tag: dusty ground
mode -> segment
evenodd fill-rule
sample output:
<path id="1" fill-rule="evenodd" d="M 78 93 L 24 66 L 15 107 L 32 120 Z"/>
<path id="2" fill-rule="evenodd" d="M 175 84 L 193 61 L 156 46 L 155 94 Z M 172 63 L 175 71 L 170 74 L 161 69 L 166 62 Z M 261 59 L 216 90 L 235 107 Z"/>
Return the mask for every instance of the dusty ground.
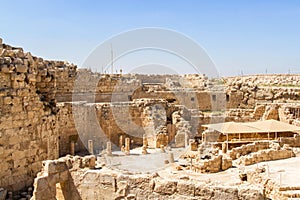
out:
<path id="1" fill-rule="evenodd" d="M 273 161 L 263 162 L 245 167 L 239 166 L 234 167 L 222 172 L 209 174 L 204 174 L 196 173 L 190 170 L 176 170 L 175 167 L 183 160 L 178 159 L 180 154 L 185 150 L 183 149 L 172 149 L 175 159 L 175 164 L 165 164 L 165 160 L 169 158 L 168 150 L 163 154 L 160 149 L 148 149 L 149 154 L 145 155 L 141 155 L 141 149 L 136 149 L 131 151 L 131 155 L 125 155 L 121 152 L 113 152 L 114 156 L 110 157 L 106 157 L 109 168 L 128 171 L 132 173 L 150 173 L 157 172 L 160 176 L 172 179 L 180 179 L 188 177 L 193 180 L 203 182 L 212 182 L 219 183 L 223 185 L 233 185 L 240 184 L 239 173 L 241 171 L 253 170 L 258 167 L 264 166 L 269 174 L 270 178 L 281 184 L 282 187 L 293 186 L 293 187 L 300 186 L 300 157 L 295 157 L 288 159 Z"/>
<path id="2" fill-rule="evenodd" d="M 268 168 L 269 170 L 269 175 L 271 179 L 277 181 L 275 182 L 280 183 L 280 178 L 281 180 L 281 186 L 284 187 L 288 186 L 293 187 L 299 187 L 300 185 L 300 157 L 294 157 L 288 159 L 273 161 L 263 162 L 258 164 L 259 167 L 260 166 L 265 165 L 267 170 Z M 250 165 L 252 166 L 247 166 L 246 169 L 254 169 L 258 165 Z"/>
<path id="3" fill-rule="evenodd" d="M 142 152 L 141 148 L 137 148 L 130 151 L 130 155 L 126 155 L 122 152 L 121 151 L 117 151 L 113 152 L 113 156 L 107 156 L 105 157 L 106 161 L 106 165 L 114 169 L 116 169 L 128 171 L 134 173 L 151 173 L 155 172 L 160 171 L 168 167 L 169 166 L 165 164 L 165 160 L 169 160 L 169 150 L 166 150 L 166 152 L 163 152 L 159 149 L 147 149 L 148 153 L 149 154 L 143 155 L 140 153 Z M 174 155 L 174 159 L 177 161 L 180 155 L 184 152 L 184 148 L 175 148 L 177 149 L 172 149 L 172 151 Z"/>

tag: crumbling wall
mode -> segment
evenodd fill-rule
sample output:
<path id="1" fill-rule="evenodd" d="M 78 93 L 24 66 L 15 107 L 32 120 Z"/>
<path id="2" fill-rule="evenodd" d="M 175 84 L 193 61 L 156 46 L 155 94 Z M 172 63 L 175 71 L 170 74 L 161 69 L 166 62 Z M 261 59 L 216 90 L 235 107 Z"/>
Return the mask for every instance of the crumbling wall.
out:
<path id="1" fill-rule="evenodd" d="M 262 150 L 269 149 L 270 143 L 269 141 L 257 141 L 250 144 L 244 145 L 232 149 L 228 152 L 227 152 L 232 159 L 234 160 L 242 156 L 244 156 L 248 154 Z"/>
<path id="2" fill-rule="evenodd" d="M 75 200 L 80 199 L 102 199 L 106 200 L 115 199 L 163 199 L 167 200 L 176 199 L 222 199 L 226 198 L 239 199 L 249 199 L 259 200 L 264 199 L 263 188 L 251 186 L 243 185 L 227 186 L 229 185 L 218 185 L 211 183 L 187 179 L 171 179 L 163 177 L 158 174 L 142 174 L 132 175 L 119 173 L 108 169 L 88 169 L 94 167 L 92 159 L 68 156 L 54 161 L 46 161 L 42 171 L 35 180 L 35 188 L 33 198 L 38 200 L 43 199 L 51 200 L 52 199 L 71 199 Z M 58 182 L 61 186 L 54 187 Z M 88 164 L 83 164 L 84 162 Z"/>
<path id="3" fill-rule="evenodd" d="M 113 95 L 115 100 L 124 101 L 130 101 L 131 99 L 148 98 L 162 98 L 171 101 L 175 101 L 177 104 L 184 105 L 191 109 L 196 108 L 203 110 L 217 110 L 241 108 L 245 108 L 254 109 L 256 104 L 262 102 L 277 102 L 296 101 L 300 99 L 299 90 L 300 75 L 257 75 L 241 77 L 231 77 L 220 80 L 210 80 L 206 77 L 198 74 L 188 75 L 163 75 L 117 74 L 110 75 L 97 73 L 84 69 L 77 70 L 76 66 L 70 65 L 64 62 L 56 62 L 55 64 L 39 59 L 39 63 L 45 63 L 49 69 L 39 72 L 38 79 L 43 79 L 45 83 L 39 84 L 42 92 L 50 97 L 54 96 L 58 102 L 72 101 L 72 95 L 78 100 L 86 100 L 90 102 L 110 102 Z M 220 92 L 214 88 L 223 88 Z M 71 94 L 74 90 L 73 86 L 75 86 L 75 93 Z M 75 85 L 75 78 L 77 82 Z"/>
<path id="4" fill-rule="evenodd" d="M 226 121 L 244 122 L 249 122 L 257 120 L 258 117 L 254 115 L 256 114 L 253 114 L 258 111 L 251 109 L 242 109 L 238 108 L 236 109 L 231 109 L 227 110 L 226 115 Z"/>
<path id="5" fill-rule="evenodd" d="M 92 176 L 91 172 L 84 177 L 87 183 L 86 185 L 81 184 L 78 188 L 82 193 L 82 199 L 96 199 L 100 197 L 105 200 L 116 199 L 156 199 L 170 200 L 173 199 L 198 199 L 202 200 L 207 199 L 221 199 L 228 198 L 237 199 L 241 198 L 246 199 L 253 199 L 262 200 L 264 197 L 260 188 L 254 188 L 247 192 L 244 186 L 224 186 L 208 185 L 202 182 L 180 181 L 167 179 L 159 177 L 155 178 L 147 176 L 146 177 L 140 176 L 130 176 L 124 175 L 114 176 L 114 174 L 110 174 L 94 173 Z M 87 185 L 94 185 L 98 187 L 92 188 Z"/>
<path id="6" fill-rule="evenodd" d="M 175 125 L 176 129 L 176 133 L 174 136 L 174 141 L 171 143 L 174 145 L 171 145 L 178 148 L 181 147 L 187 147 L 189 139 L 193 137 L 191 134 L 191 124 L 190 126 L 191 115 L 190 111 L 185 107 L 184 106 L 180 106 L 178 111 L 174 112 L 172 115 L 172 123 Z"/>
<path id="7" fill-rule="evenodd" d="M 121 148 L 125 142 L 125 138 L 130 138 L 132 148 L 143 145 L 142 137 L 146 134 L 150 148 L 160 147 L 161 144 L 167 146 L 169 142 L 169 138 L 172 138 L 171 134 L 176 134 L 176 130 L 170 129 L 172 128 L 167 129 L 167 125 L 171 123 L 170 119 L 173 112 L 178 109 L 173 105 L 162 99 L 139 99 L 131 102 L 107 103 L 92 103 L 80 102 L 58 103 L 58 106 L 60 110 L 57 114 L 57 121 L 59 129 L 62 147 L 60 149 L 60 155 L 67 155 L 70 151 L 71 141 L 75 142 L 75 152 L 85 152 L 88 140 L 94 140 L 94 153 L 98 153 L 105 148 L 108 141 L 112 141 L 114 149 Z M 161 137 L 162 133 L 165 137 Z M 153 140 L 153 144 L 151 144 L 151 140 Z"/>
<path id="8" fill-rule="evenodd" d="M 196 172 L 207 173 L 216 173 L 221 171 L 226 170 L 232 167 L 232 159 L 226 156 L 220 155 L 216 155 L 218 156 L 213 156 L 212 158 L 207 160 L 203 160 L 197 159 L 196 164 L 194 164 L 193 168 L 194 168 Z"/>
<path id="9" fill-rule="evenodd" d="M 280 102 L 284 103 L 288 100 L 292 102 L 293 101 L 299 101 L 300 97 L 299 93 L 300 91 L 300 75 L 287 75 L 255 75 L 239 77 L 230 77 L 225 79 L 226 90 L 227 98 L 227 108 L 255 108 L 256 103 L 263 102 L 267 102 L 271 103 L 276 102 Z"/>
<path id="10" fill-rule="evenodd" d="M 284 146 L 282 145 L 286 144 L 292 147 L 300 147 L 300 136 L 297 134 L 296 133 L 294 137 L 281 137 L 279 140 L 279 141 L 280 146 Z"/>
<path id="11" fill-rule="evenodd" d="M 77 153 L 87 153 L 87 149 L 86 148 L 87 144 L 83 144 L 80 137 L 79 136 L 77 128 L 75 124 L 74 116 L 73 111 L 73 103 L 71 102 L 65 102 L 63 103 L 57 103 L 57 107 L 59 111 L 56 115 L 56 127 L 58 128 L 59 134 L 59 156 L 64 156 L 68 154 Z M 74 144 L 74 152 L 71 152 L 71 145 L 72 141 Z"/>
<path id="12" fill-rule="evenodd" d="M 300 105 L 299 107 L 298 103 L 287 103 L 285 104 L 279 104 L 278 113 L 280 120 L 288 123 L 293 124 L 297 126 L 300 126 Z"/>
<path id="13" fill-rule="evenodd" d="M 279 146 L 277 149 L 269 149 L 263 150 L 249 154 L 250 155 L 243 156 L 238 160 L 238 164 L 247 166 L 248 165 L 256 164 L 257 163 L 267 161 L 284 159 L 294 157 L 295 155 L 293 151 L 291 149 L 287 148 L 282 148 L 282 150 Z"/>
<path id="14" fill-rule="evenodd" d="M 144 135 L 147 139 L 148 147 L 153 148 L 160 148 L 162 144 L 163 146 L 167 146 L 169 142 L 169 139 L 171 139 L 171 134 L 168 133 L 167 127 L 167 123 L 171 123 L 168 120 L 168 114 L 170 117 L 170 111 L 168 111 L 169 107 L 167 101 L 163 100 L 162 99 L 160 103 L 152 104 L 147 103 L 147 104 L 143 110 L 142 114 L 143 122 L 143 126 L 145 131 Z M 136 102 L 142 101 L 146 101 L 145 100 L 149 102 L 149 99 L 142 99 Z"/>
<path id="15" fill-rule="evenodd" d="M 299 193 L 297 192 L 300 188 L 299 186 L 284 186 L 279 182 L 271 178 L 270 178 L 269 174 L 268 169 L 267 169 L 263 167 L 261 168 L 257 168 L 254 170 L 250 170 L 246 172 L 247 180 L 250 184 L 257 184 L 264 185 L 264 193 L 267 198 L 271 199 L 275 199 L 286 200 L 295 199 L 299 198 Z"/>
<path id="16" fill-rule="evenodd" d="M 38 173 L 37 177 L 34 182 L 34 186 L 35 190 L 34 189 L 32 200 L 46 200 L 69 199 L 73 199 L 71 200 L 81 199 L 80 195 L 76 187 L 73 182 L 72 177 L 69 170 L 73 168 L 77 170 L 86 169 L 84 168 L 90 169 L 94 169 L 96 160 L 95 156 L 91 156 L 81 157 L 78 156 L 74 157 L 67 156 L 56 160 L 51 160 L 43 161 L 43 166 L 42 171 Z"/>
<path id="17" fill-rule="evenodd" d="M 0 157 L 1 161 L 0 166 L 0 186 L 13 191 L 19 190 L 25 187 L 32 185 L 34 177 L 40 169 L 43 160 L 58 158 L 59 138 L 55 115 L 57 112 L 54 99 L 55 93 L 55 81 L 52 80 L 51 71 L 48 66 L 55 66 L 60 65 L 56 62 L 44 61 L 39 58 L 33 56 L 29 53 L 24 53 L 22 49 L 9 46 L 1 43 L 0 48 L 0 108 L 1 112 L 0 121 Z"/>
<path id="18" fill-rule="evenodd" d="M 77 75 L 77 67 L 73 65 L 70 66 L 68 63 L 64 62 L 58 62 L 58 64 L 53 70 L 52 68 L 52 72 L 54 76 L 52 77 L 55 81 L 55 88 L 48 88 L 47 90 L 51 92 L 51 91 L 55 91 L 55 100 L 58 102 L 67 102 L 72 101 L 72 95 L 75 78 Z"/>
<path id="19" fill-rule="evenodd" d="M 254 109 L 250 108 L 245 109 L 237 108 L 233 109 L 228 109 L 226 112 L 226 121 L 251 122 L 249 121 L 265 120 L 272 119 L 282 121 L 290 124 L 299 125 L 300 113 L 300 108 L 296 102 L 292 103 L 281 103 L 265 102 L 261 101 L 263 102 L 257 102 L 254 107 Z"/>

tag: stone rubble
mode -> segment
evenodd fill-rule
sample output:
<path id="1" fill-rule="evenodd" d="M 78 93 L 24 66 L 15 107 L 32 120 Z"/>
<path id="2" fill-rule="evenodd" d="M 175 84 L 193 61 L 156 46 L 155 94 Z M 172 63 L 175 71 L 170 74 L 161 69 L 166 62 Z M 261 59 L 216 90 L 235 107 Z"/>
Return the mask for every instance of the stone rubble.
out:
<path id="1" fill-rule="evenodd" d="M 63 193 L 66 199 L 94 199 L 98 198 L 105 199 L 167 199 L 214 199 L 255 199 L 259 200 L 264 198 L 263 192 L 261 188 L 256 186 L 242 185 L 238 185 L 234 186 L 209 184 L 202 182 L 198 182 L 188 179 L 169 179 L 156 174 L 124 175 L 108 169 L 98 170 L 90 170 L 83 168 L 78 168 L 76 157 L 69 156 L 52 161 L 46 161 L 42 172 L 38 176 L 35 181 L 35 191 L 31 200 L 55 199 L 58 194 Z M 56 187 L 58 183 L 62 186 L 58 190 Z M 42 190 L 38 191 L 37 187 L 43 187 Z M 69 179 L 68 183 L 64 181 Z"/>

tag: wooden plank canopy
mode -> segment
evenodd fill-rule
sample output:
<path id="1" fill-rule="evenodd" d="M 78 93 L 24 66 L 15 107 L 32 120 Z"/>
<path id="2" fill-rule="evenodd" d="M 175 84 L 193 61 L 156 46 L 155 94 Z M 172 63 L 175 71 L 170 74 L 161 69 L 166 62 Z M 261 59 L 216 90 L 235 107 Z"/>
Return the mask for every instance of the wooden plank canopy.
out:
<path id="1" fill-rule="evenodd" d="M 246 133 L 268 133 L 289 132 L 295 132 L 300 131 L 300 127 L 283 122 L 275 120 L 263 120 L 265 121 L 248 122 L 244 123 L 236 122 L 229 122 L 212 124 L 202 125 L 202 126 L 219 132 L 225 134 Z"/>

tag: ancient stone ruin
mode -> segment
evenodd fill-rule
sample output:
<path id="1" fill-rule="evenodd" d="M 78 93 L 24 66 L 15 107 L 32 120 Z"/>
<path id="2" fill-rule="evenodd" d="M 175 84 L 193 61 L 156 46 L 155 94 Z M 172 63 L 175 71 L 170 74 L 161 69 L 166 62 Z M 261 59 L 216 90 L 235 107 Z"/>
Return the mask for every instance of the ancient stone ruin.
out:
<path id="1" fill-rule="evenodd" d="M 278 199 L 299 198 L 300 183 L 293 178 L 300 176 L 296 165 L 300 164 L 299 153 L 300 141 L 299 130 L 264 133 L 223 134 L 214 130 L 206 130 L 204 125 L 225 122 L 251 122 L 274 119 L 300 128 L 300 75 L 294 74 L 272 75 L 256 75 L 237 77 L 211 78 L 201 74 L 181 75 L 106 74 L 97 73 L 87 69 L 79 69 L 76 65 L 60 61 L 50 61 L 34 56 L 20 48 L 9 46 L 0 40 L 0 199 L 34 199 L 38 200 L 65 199 L 71 200 L 96 199 L 266 199 Z"/>

